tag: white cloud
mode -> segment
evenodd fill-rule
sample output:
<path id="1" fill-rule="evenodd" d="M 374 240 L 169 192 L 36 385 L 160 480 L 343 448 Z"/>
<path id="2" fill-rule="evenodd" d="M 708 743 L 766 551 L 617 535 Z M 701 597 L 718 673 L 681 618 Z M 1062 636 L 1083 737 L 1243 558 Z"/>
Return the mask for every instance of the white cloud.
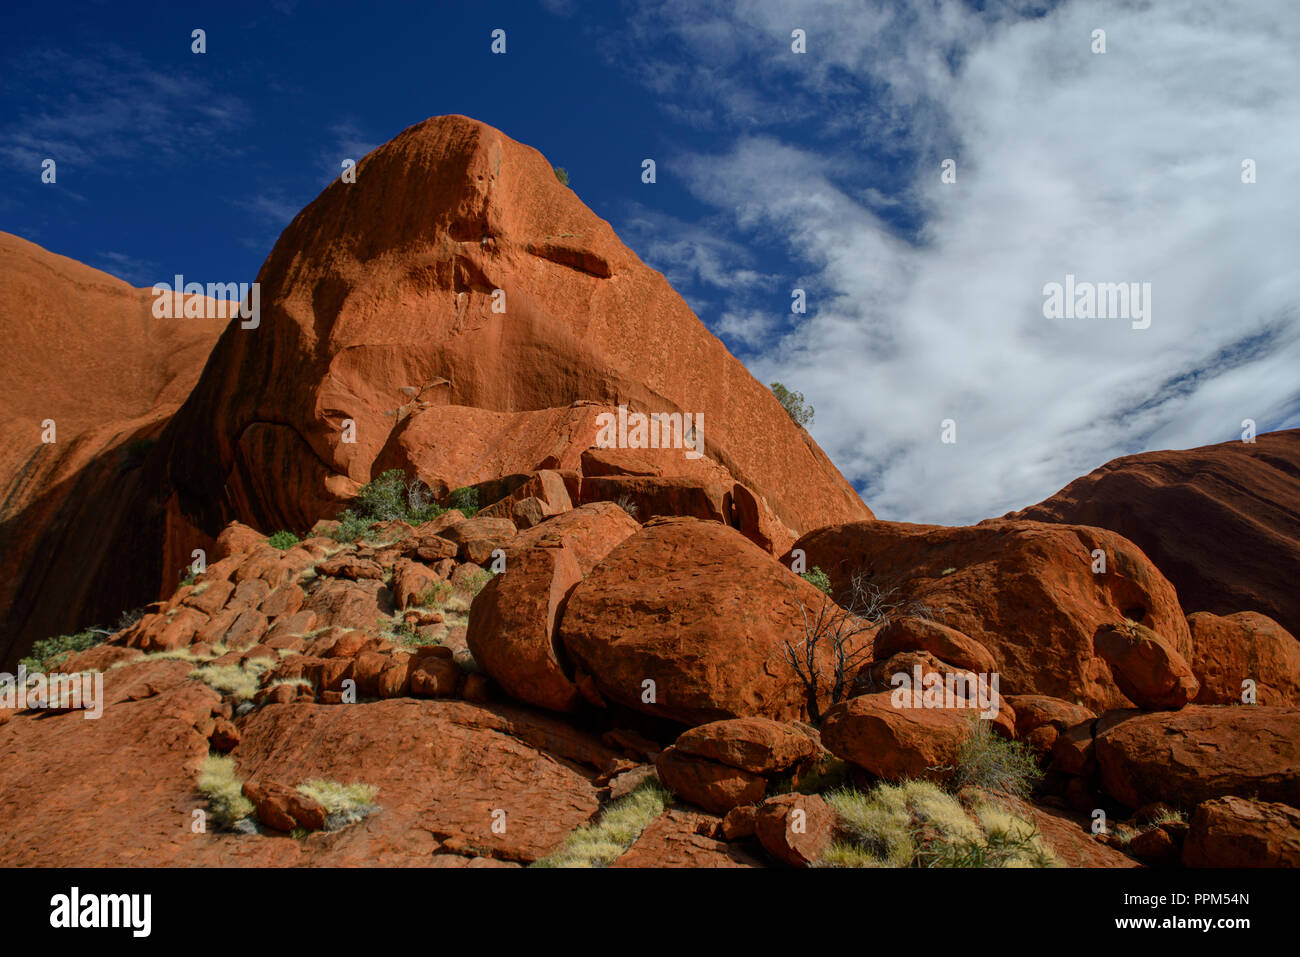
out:
<path id="1" fill-rule="evenodd" d="M 958 3 L 890 6 L 863 16 L 840 4 L 742 3 L 734 41 L 720 56 L 748 63 L 718 87 L 716 115 L 741 135 L 730 150 L 686 165 L 694 196 L 728 213 L 741 233 L 775 232 L 814 273 L 805 282 L 818 309 L 750 367 L 761 381 L 776 379 L 804 392 L 818 410 L 813 434 L 882 518 L 965 523 L 1030 504 L 1116 455 L 1149 448 L 1188 447 L 1235 437 L 1245 417 L 1272 428 L 1300 425 L 1300 233 L 1300 101 L 1294 51 L 1300 47 L 1300 13 L 1289 0 L 1239 6 L 1191 1 L 1162 5 L 1104 2 L 1061 3 L 1041 16 L 1021 16 L 1010 2 L 983 16 Z M 834 150 L 755 129 L 749 117 L 759 74 L 783 77 L 788 101 L 830 117 L 852 116 L 876 153 L 891 151 L 897 161 L 882 166 L 838 138 Z M 1152 283 L 1153 324 L 1142 331 L 1121 320 L 1049 320 L 1042 317 L 1042 286 L 1071 273 L 1081 280 Z M 714 38 L 712 15 L 668 3 L 676 34 Z M 900 200 L 921 214 L 920 236 L 903 238 L 887 223 L 884 197 Z M 785 40 L 792 25 L 809 29 L 809 52 L 796 67 Z M 959 161 L 956 185 L 940 183 L 939 162 L 950 155 Z M 672 91 L 680 109 L 692 105 L 691 70 Z M 1249 156 L 1259 164 L 1258 184 L 1240 183 L 1241 161 Z M 957 420 L 957 445 L 940 444 L 940 421 Z M 1108 53 L 1090 53 L 1090 33 L 1106 29 Z M 687 44 L 705 66 L 707 43 Z"/>
<path id="2" fill-rule="evenodd" d="M 14 95 L 28 106 L 0 124 L 0 156 L 17 166 L 36 166 L 47 156 L 69 166 L 114 162 L 124 166 L 124 176 L 132 171 L 121 162 L 146 152 L 163 158 L 219 142 L 227 152 L 238 152 L 229 135 L 243 125 L 248 114 L 244 102 L 222 91 L 219 78 L 185 76 L 158 70 L 139 54 L 108 43 L 101 48 L 75 52 L 42 48 L 22 52 L 12 65 Z"/>

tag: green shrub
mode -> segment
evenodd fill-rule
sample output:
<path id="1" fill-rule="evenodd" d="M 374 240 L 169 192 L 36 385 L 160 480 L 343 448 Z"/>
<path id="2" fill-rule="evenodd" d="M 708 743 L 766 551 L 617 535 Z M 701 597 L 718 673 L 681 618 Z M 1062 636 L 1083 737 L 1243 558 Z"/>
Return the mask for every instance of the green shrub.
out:
<path id="1" fill-rule="evenodd" d="M 405 520 L 408 512 L 406 479 L 403 470 L 393 469 L 384 472 L 378 477 L 363 486 L 353 504 L 360 515 L 371 521 L 384 521 Z"/>
<path id="2" fill-rule="evenodd" d="M 462 486 L 451 493 L 448 500 L 448 509 L 459 509 L 467 518 L 472 516 L 479 510 L 479 494 L 477 489 Z"/>
<path id="3" fill-rule="evenodd" d="M 832 586 L 828 575 L 815 565 L 812 570 L 801 574 L 800 576 L 828 596 L 832 594 Z"/>
<path id="4" fill-rule="evenodd" d="M 49 672 L 55 670 L 74 654 L 99 644 L 105 639 L 105 635 L 89 630 L 43 639 L 35 642 L 29 655 L 18 662 L 29 672 Z"/>
<path id="5" fill-rule="evenodd" d="M 562 167 L 554 167 L 553 170 L 559 182 L 563 185 L 568 186 L 570 181 L 569 175 L 566 169 Z"/>
<path id="6" fill-rule="evenodd" d="M 813 407 L 805 404 L 803 393 L 790 391 L 782 384 L 778 382 L 772 382 L 770 387 L 780 403 L 797 425 L 803 427 L 813 422 L 814 412 Z"/>
<path id="7" fill-rule="evenodd" d="M 454 593 L 454 589 L 448 581 L 437 581 L 430 585 L 420 596 L 420 604 L 430 608 L 439 607 L 451 598 Z"/>
<path id="8" fill-rule="evenodd" d="M 958 752 L 955 769 L 950 786 L 956 791 L 965 786 L 975 786 L 994 793 L 1023 798 L 1029 795 L 1042 778 L 1043 773 L 1033 752 L 1023 743 L 1004 739 L 992 731 L 992 721 L 976 719 L 971 732 L 963 742 Z"/>
<path id="9" fill-rule="evenodd" d="M 373 522 L 403 521 L 416 526 L 435 518 L 446 510 L 432 500 L 432 494 L 427 485 L 417 478 L 408 482 L 402 469 L 392 469 L 386 471 L 361 488 L 351 507 L 338 515 L 339 527 L 328 534 L 339 542 L 373 541 L 377 536 L 369 527 Z M 458 493 L 470 493 L 476 511 L 478 493 L 471 489 L 461 489 L 452 495 L 454 500 Z"/>
<path id="10" fill-rule="evenodd" d="M 428 637 L 421 632 L 418 627 L 411 623 L 404 621 L 399 621 L 392 624 L 390 631 L 393 640 L 399 644 L 416 647 L 440 643 L 436 639 Z"/>
<path id="11" fill-rule="evenodd" d="M 353 509 L 348 509 L 338 515 L 339 526 L 328 533 L 331 537 L 341 543 L 350 543 L 359 540 L 371 540 L 374 536 L 369 527 L 372 520 L 359 515 Z"/>
<path id="12" fill-rule="evenodd" d="M 287 550 L 299 543 L 300 539 L 292 532 L 282 530 L 276 532 L 269 537 L 267 541 L 272 546 L 283 551 Z"/>
<path id="13" fill-rule="evenodd" d="M 462 589 L 472 596 L 477 596 L 491 579 L 494 573 L 480 569 L 471 571 L 463 576 L 461 584 Z"/>

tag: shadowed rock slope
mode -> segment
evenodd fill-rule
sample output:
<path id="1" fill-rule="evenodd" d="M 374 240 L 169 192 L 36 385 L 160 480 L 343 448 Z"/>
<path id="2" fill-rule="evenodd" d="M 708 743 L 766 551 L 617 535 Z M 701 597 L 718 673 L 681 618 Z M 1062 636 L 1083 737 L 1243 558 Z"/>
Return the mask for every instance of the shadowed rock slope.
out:
<path id="1" fill-rule="evenodd" d="M 1117 532 L 1135 543 L 1176 587 L 1183 611 L 1230 615 L 1247 610 L 1270 616 L 1293 634 L 1300 632 L 1300 590 L 1297 586 L 1297 571 L 1300 567 L 1300 429 L 1259 435 L 1253 444 L 1234 441 L 1187 450 L 1151 452 L 1119 458 L 1074 481 L 1047 500 L 1007 517 L 1102 527 Z"/>
<path id="2" fill-rule="evenodd" d="M 154 318 L 151 293 L 14 236 L 0 232 L 0 340 L 5 344 L 0 389 L 0 661 L 7 665 L 34 640 L 69 627 L 68 608 L 89 619 L 112 620 L 130 601 L 130 587 L 93 588 L 91 582 L 105 566 L 121 571 L 121 556 L 108 549 L 104 533 L 137 486 L 148 446 L 193 387 L 223 324 L 215 320 Z M 54 442 L 42 442 L 46 419 L 54 422 Z"/>

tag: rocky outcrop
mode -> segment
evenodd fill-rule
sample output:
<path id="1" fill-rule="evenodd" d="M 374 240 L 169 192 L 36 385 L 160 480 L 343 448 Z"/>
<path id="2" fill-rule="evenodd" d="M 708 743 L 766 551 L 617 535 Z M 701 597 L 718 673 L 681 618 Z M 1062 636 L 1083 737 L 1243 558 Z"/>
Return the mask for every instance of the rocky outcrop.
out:
<path id="1" fill-rule="evenodd" d="M 705 454 L 737 480 L 761 492 L 779 518 L 798 530 L 870 513 L 806 433 L 793 424 L 773 396 L 727 353 L 658 274 L 644 266 L 554 175 L 543 155 L 474 120 L 450 115 L 415 125 L 359 162 L 356 183 L 333 183 L 288 226 L 260 272 L 263 319 L 257 330 L 229 329 L 176 424 L 163 438 L 175 464 L 169 480 L 188 494 L 172 513 L 172 536 L 213 532 L 234 517 L 263 529 L 304 527 L 334 513 L 343 498 L 384 468 L 404 467 L 438 490 L 539 469 L 575 469 L 596 438 L 596 415 L 622 404 L 634 411 L 704 414 Z M 655 336 L 642 335 L 646 315 L 654 315 Z M 355 442 L 344 441 L 345 420 L 355 424 Z"/>
<path id="2" fill-rule="evenodd" d="M 848 593 L 854 576 L 899 614 L 931 618 L 979 643 L 996 661 L 1002 693 L 1047 695 L 1078 703 L 1097 711 L 1129 704 L 1092 644 L 1098 629 L 1131 619 L 1152 629 L 1185 657 L 1191 654 L 1189 631 L 1172 586 L 1132 542 L 1102 529 L 1032 522 L 990 520 L 971 527 L 949 527 L 877 521 L 827 527 L 803 536 L 793 548 L 804 551 L 807 568 L 818 566 L 828 574 L 838 596 Z M 793 552 L 782 560 L 789 565 Z"/>
<path id="3" fill-rule="evenodd" d="M 577 667 L 589 675 L 603 697 L 631 708 L 691 724 L 751 715 L 778 719 L 807 718 L 806 690 L 784 657 L 784 643 L 804 640 L 802 606 L 812 611 L 821 607 L 826 597 L 736 531 L 716 523 L 683 518 L 651 524 L 616 546 L 571 594 L 560 626 L 561 640 Z"/>
<path id="4" fill-rule="evenodd" d="M 1096 634 L 1094 644 L 1098 654 L 1110 665 L 1113 678 L 1124 694 L 1140 707 L 1147 710 L 1179 709 L 1193 699 L 1199 690 L 1199 684 L 1185 658 L 1158 634 L 1139 624 L 1127 622 L 1121 625 L 1104 627 Z"/>
<path id="5" fill-rule="evenodd" d="M 1251 800 L 1230 796 L 1202 802 L 1194 811 L 1182 853 L 1182 862 L 1189 867 L 1300 867 L 1300 809 L 1285 804 Z"/>
<path id="6" fill-rule="evenodd" d="M 703 416 L 689 437 L 683 426 L 665 458 L 664 489 L 685 488 L 701 468 L 727 479 L 720 487 L 731 500 L 742 485 L 744 502 L 719 516 L 774 549 L 783 548 L 791 534 L 830 522 L 869 518 L 871 512 L 808 435 L 704 326 L 660 274 L 646 267 L 555 175 L 543 155 L 472 119 L 446 115 L 415 125 L 359 161 L 355 183 L 334 182 L 287 227 L 259 273 L 261 315 L 255 329 L 229 324 L 182 408 L 165 429 L 156 415 L 145 433 L 159 439 L 140 474 L 94 510 L 74 516 L 79 544 L 93 540 L 104 555 L 132 553 L 132 562 L 93 562 L 88 574 L 86 548 L 42 539 L 61 585 L 124 607 L 172 592 L 194 548 L 206 548 L 231 519 L 265 531 L 306 529 L 338 512 L 363 484 L 388 468 L 402 468 L 436 492 L 541 471 L 578 472 L 584 452 L 597 445 L 598 416 L 623 406 L 632 412 Z M 81 624 L 60 596 L 31 581 L 20 593 L 44 617 L 22 633 L 36 638 Z M 210 338 L 186 352 L 177 342 L 155 343 L 159 355 L 203 361 Z M 676 508 L 684 501 L 675 493 L 653 497 L 657 508 Z M 192 382 L 187 361 L 177 402 Z"/>
<path id="7" fill-rule="evenodd" d="M 1113 530 L 1136 544 L 1174 585 L 1185 612 L 1209 611 L 1224 617 L 1246 609 L 1267 615 L 1292 634 L 1300 634 L 1300 591 L 1295 586 L 1295 569 L 1300 566 L 1300 429 L 1261 434 L 1254 443 L 1233 441 L 1186 450 L 1149 452 L 1116 459 L 1078 479 L 1045 501 L 1007 517 L 1096 526 Z"/>
<path id="8" fill-rule="evenodd" d="M 1200 690 L 1195 699 L 1198 704 L 1222 704 L 1255 703 L 1266 705 L 1300 705 L 1300 640 L 1267 616 L 1250 611 L 1221 617 L 1205 611 L 1188 615 L 1193 647 L 1192 668 L 1200 682 Z M 1247 691 L 1253 691 L 1254 702 L 1247 701 Z"/>
<path id="9" fill-rule="evenodd" d="M 117 536 L 121 509 L 142 484 L 142 475 L 162 428 L 191 391 L 225 323 L 215 319 L 155 318 L 151 293 L 11 235 L 0 232 L 0 340 L 5 343 L 4 374 L 0 379 L 0 670 L 9 670 L 35 640 L 95 622 L 111 625 L 121 612 L 159 596 L 157 576 L 136 575 L 130 543 Z M 157 525 L 132 529 L 160 544 Z M 53 441 L 43 442 L 48 420 L 53 422 Z M 101 572 L 114 584 L 94 583 Z"/>
<path id="10" fill-rule="evenodd" d="M 1177 711 L 1135 715 L 1104 728 L 1099 721 L 1095 746 L 1103 790 L 1133 809 L 1158 801 L 1181 807 L 1224 795 L 1253 796 L 1300 806 L 1300 709 L 1289 707 L 1217 707 L 1192 705 Z"/>

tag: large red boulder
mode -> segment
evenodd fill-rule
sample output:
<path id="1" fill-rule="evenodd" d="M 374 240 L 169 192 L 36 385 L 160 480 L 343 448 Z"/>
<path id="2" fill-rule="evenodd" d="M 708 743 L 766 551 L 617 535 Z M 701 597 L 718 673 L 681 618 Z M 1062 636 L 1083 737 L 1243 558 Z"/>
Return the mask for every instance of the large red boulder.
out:
<path id="1" fill-rule="evenodd" d="M 690 803 L 721 816 L 737 806 L 756 803 L 762 799 L 766 790 L 766 780 L 761 776 L 716 762 L 686 754 L 672 746 L 660 753 L 655 762 L 659 778 L 668 788 Z"/>
<path id="2" fill-rule="evenodd" d="M 1269 616 L 1292 634 L 1300 634 L 1300 591 L 1295 584 L 1295 569 L 1300 566 L 1300 428 L 1258 435 L 1254 442 L 1231 441 L 1187 450 L 1156 451 L 1118 458 L 1074 481 L 1053 496 L 1015 515 L 1020 518 L 1097 526 L 1113 530 L 1135 543 L 1176 587 L 1185 612 L 1207 611 L 1226 616 L 1247 608 Z"/>
<path id="3" fill-rule="evenodd" d="M 1117 626 L 1103 627 L 1093 640 L 1098 654 L 1110 665 L 1112 674 L 1117 684 L 1127 697 L 1140 707 L 1148 710 L 1175 709 L 1183 707 L 1196 696 L 1200 685 L 1185 658 L 1158 634 L 1136 623 L 1125 623 Z"/>
<path id="4" fill-rule="evenodd" d="M 939 622 L 912 616 L 904 616 L 890 621 L 876 634 L 873 647 L 876 660 L 884 660 L 900 652 L 923 651 L 928 652 L 949 665 L 978 674 L 990 675 L 998 668 L 992 654 L 980 644 L 962 633 Z"/>
<path id="5" fill-rule="evenodd" d="M 1179 807 L 1228 794 L 1248 796 L 1300 806 L 1300 708 L 1260 706 L 1221 707 L 1191 705 L 1178 711 L 1141 714 L 1112 722 L 1098 722 L 1095 749 L 1103 789 L 1125 805 L 1136 808 L 1159 801 Z"/>
<path id="6" fill-rule="evenodd" d="M 895 707 L 892 692 L 880 692 L 854 698 L 831 709 L 826 715 L 821 728 L 822 744 L 836 756 L 887 780 L 918 778 L 941 781 L 950 777 L 961 745 L 974 729 L 975 710 L 953 708 Z"/>
<path id="7" fill-rule="evenodd" d="M 1259 801 L 1233 796 L 1204 801 L 1194 810 L 1183 846 L 1182 863 L 1188 867 L 1300 867 L 1300 809 L 1286 804 Z"/>
<path id="8" fill-rule="evenodd" d="M 803 608 L 814 614 L 827 600 L 822 593 L 784 567 L 734 529 L 715 523 L 686 518 L 652 523 L 613 549 L 571 594 L 561 624 L 561 639 L 576 665 L 590 675 L 602 695 L 622 705 L 692 724 L 753 714 L 781 720 L 808 717 L 806 690 L 785 657 L 785 645 L 805 640 Z M 822 704 L 829 684 L 830 654 L 822 660 Z"/>
<path id="9" fill-rule="evenodd" d="M 576 711 L 582 697 L 560 662 L 561 654 L 555 635 L 556 615 L 566 597 L 582 577 L 581 569 L 569 548 L 561 547 L 535 547 L 516 554 L 504 573 L 494 576 L 472 602 L 466 641 L 477 663 L 498 682 L 506 693 L 524 702 L 559 711 Z"/>
<path id="10" fill-rule="evenodd" d="M 682 753 L 715 761 L 756 774 L 768 775 L 785 771 L 797 763 L 813 756 L 818 749 L 812 735 L 791 724 L 758 717 L 746 717 L 713 722 L 692 728 L 678 737 L 674 747 Z"/>
<path id="11" fill-rule="evenodd" d="M 1193 646 L 1191 665 L 1202 686 L 1195 700 L 1200 704 L 1242 704 L 1246 681 L 1254 682 L 1255 703 L 1267 705 L 1300 705 L 1300 641 L 1270 617 L 1253 612 L 1241 612 L 1225 617 L 1206 612 L 1198 612 L 1188 616 Z"/>
<path id="12" fill-rule="evenodd" d="M 598 502 L 582 506 L 548 519 L 541 524 L 523 531 L 511 540 L 506 550 L 507 566 L 514 556 L 537 545 L 550 544 L 563 545 L 571 549 L 585 576 L 617 545 L 641 529 L 641 525 L 622 508 L 611 502 Z"/>
<path id="13" fill-rule="evenodd" d="M 1024 521 L 989 520 L 966 528 L 875 521 L 825 527 L 803 536 L 782 561 L 788 566 L 800 549 L 808 568 L 818 566 L 829 575 L 837 596 L 847 593 L 855 576 L 868 588 L 904 606 L 901 612 L 933 618 L 973 639 L 989 651 L 997 663 L 1002 693 L 1050 695 L 1099 711 L 1129 703 L 1094 650 L 1093 638 L 1099 628 L 1132 619 L 1154 630 L 1186 657 L 1191 652 L 1189 631 L 1172 586 L 1132 542 L 1102 529 Z"/>

